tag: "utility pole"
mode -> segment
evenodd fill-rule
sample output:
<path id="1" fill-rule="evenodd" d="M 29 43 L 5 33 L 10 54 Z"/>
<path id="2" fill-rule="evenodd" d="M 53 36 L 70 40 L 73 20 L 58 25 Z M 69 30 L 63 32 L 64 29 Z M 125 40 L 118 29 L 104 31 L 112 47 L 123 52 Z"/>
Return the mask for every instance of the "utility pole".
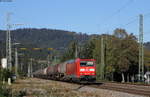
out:
<path id="1" fill-rule="evenodd" d="M 78 58 L 78 43 L 76 41 L 75 46 L 75 58 Z"/>
<path id="2" fill-rule="evenodd" d="M 48 52 L 47 61 L 47 66 L 49 66 L 52 62 L 52 50 L 55 50 L 52 48 L 47 48 Z"/>
<path id="3" fill-rule="evenodd" d="M 143 78 L 144 74 L 144 54 L 143 41 L 143 32 L 144 34 L 143 29 L 143 16 L 141 13 L 139 16 L 139 82 L 140 80 L 144 81 L 144 76 Z M 141 78 L 142 76 L 142 80 Z M 141 77 L 140 78 L 140 76 L 141 76 Z"/>
<path id="4" fill-rule="evenodd" d="M 33 63 L 33 58 L 30 58 L 30 63 L 28 65 L 28 77 L 33 77 L 32 73 L 33 71 L 33 65 L 32 67 Z"/>
<path id="5" fill-rule="evenodd" d="M 20 25 L 24 25 L 22 24 L 10 24 L 10 15 L 13 13 L 7 13 L 6 18 L 6 23 L 7 21 L 6 27 L 7 25 L 6 39 L 6 52 L 7 64 L 10 71 L 12 70 L 12 52 L 11 45 L 12 47 L 11 42 L 11 30 L 12 26 Z"/>
<path id="6" fill-rule="evenodd" d="M 7 63 L 9 70 L 12 70 L 12 63 L 11 60 L 12 62 L 11 49 L 11 36 L 10 31 L 11 25 L 9 24 L 10 20 L 10 17 L 11 13 L 7 13 L 7 20 L 6 18 L 7 26 L 6 39 L 6 53 Z"/>
<path id="7" fill-rule="evenodd" d="M 18 78 L 18 52 L 16 47 L 15 49 L 15 73 Z"/>
<path id="8" fill-rule="evenodd" d="M 20 70 L 22 73 L 23 67 L 23 62 L 21 62 L 20 65 Z"/>
<path id="9" fill-rule="evenodd" d="M 47 66 L 51 65 L 50 64 L 50 59 L 51 51 L 50 50 L 52 49 L 48 48 L 48 52 L 47 61 Z"/>
<path id="10" fill-rule="evenodd" d="M 21 44 L 19 43 L 14 43 L 11 45 L 15 45 L 15 73 L 17 77 L 19 76 L 18 73 L 18 54 L 17 45 Z"/>
<path id="11" fill-rule="evenodd" d="M 33 73 L 32 75 L 33 69 L 33 59 L 31 57 L 31 61 L 30 70 L 30 77 L 33 77 Z"/>
<path id="12" fill-rule="evenodd" d="M 50 64 L 50 55 L 48 53 L 47 60 L 47 66 L 51 65 Z"/>
<path id="13" fill-rule="evenodd" d="M 101 79 L 104 79 L 104 70 L 105 64 L 104 59 L 105 61 L 104 56 L 104 38 L 102 34 L 101 37 L 101 67 L 100 65 L 101 69 Z"/>
<path id="14" fill-rule="evenodd" d="M 28 67 L 28 77 L 30 77 L 31 73 L 31 64 L 29 62 Z"/>

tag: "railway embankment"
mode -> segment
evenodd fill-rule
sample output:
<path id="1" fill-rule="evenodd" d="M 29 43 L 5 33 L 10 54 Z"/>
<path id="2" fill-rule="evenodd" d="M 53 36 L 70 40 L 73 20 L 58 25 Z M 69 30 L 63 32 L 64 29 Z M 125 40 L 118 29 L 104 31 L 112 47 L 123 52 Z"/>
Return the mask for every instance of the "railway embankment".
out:
<path id="1" fill-rule="evenodd" d="M 34 78 L 29 78 L 25 79 L 20 79 L 18 80 L 10 86 L 9 87 L 12 91 L 12 97 L 16 97 L 14 96 L 19 93 L 23 95 L 23 97 L 146 97 L 146 96 L 134 94 L 126 93 L 119 91 L 115 91 L 107 89 L 103 89 L 92 87 L 88 85 L 83 85 L 75 84 L 64 82 L 49 80 L 40 79 Z"/>

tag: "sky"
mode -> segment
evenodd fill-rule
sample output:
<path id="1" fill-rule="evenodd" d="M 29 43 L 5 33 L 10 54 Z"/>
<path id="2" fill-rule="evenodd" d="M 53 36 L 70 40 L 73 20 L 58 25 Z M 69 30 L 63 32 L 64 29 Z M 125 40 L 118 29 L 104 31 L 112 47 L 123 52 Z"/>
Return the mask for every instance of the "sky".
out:
<path id="1" fill-rule="evenodd" d="M 0 2 L 0 29 L 6 29 L 6 13 L 11 13 L 11 18 L 10 23 L 13 24 L 23 24 L 25 25 L 15 26 L 14 25 L 13 29 L 22 28 L 43 28 L 58 29 L 72 31 L 85 33 L 90 34 L 104 34 L 102 33 L 112 34 L 114 29 L 119 28 L 124 28 L 129 33 L 134 33 L 134 35 L 138 37 L 139 31 L 139 14 L 143 14 L 144 18 L 144 40 L 145 42 L 150 41 L 150 26 L 149 28 L 150 22 L 150 0 L 12 0 L 12 2 Z M 3 0 L 6 1 L 8 0 Z"/>

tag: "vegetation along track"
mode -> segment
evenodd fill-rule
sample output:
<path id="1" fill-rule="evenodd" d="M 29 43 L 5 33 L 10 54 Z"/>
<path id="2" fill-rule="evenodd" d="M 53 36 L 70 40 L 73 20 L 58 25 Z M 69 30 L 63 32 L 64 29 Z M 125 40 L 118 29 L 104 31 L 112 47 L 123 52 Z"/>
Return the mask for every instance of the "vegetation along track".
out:
<path id="1" fill-rule="evenodd" d="M 91 84 L 87 86 L 98 88 L 111 90 L 123 92 L 134 94 L 142 95 L 146 96 L 150 96 L 150 86 L 140 85 L 134 85 L 128 84 L 114 83 L 104 83 L 100 84 L 93 84 L 95 85 Z"/>

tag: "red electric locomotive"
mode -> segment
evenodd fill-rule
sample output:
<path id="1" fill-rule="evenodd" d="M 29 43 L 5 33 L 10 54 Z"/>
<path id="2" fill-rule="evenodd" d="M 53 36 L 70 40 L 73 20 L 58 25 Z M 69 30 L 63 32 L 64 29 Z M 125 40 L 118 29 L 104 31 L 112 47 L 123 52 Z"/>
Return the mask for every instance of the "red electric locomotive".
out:
<path id="1" fill-rule="evenodd" d="M 66 65 L 66 77 L 69 77 L 71 80 L 76 81 L 95 81 L 96 79 L 96 70 L 95 59 L 78 59 L 80 58 L 77 59 L 68 61 Z"/>

